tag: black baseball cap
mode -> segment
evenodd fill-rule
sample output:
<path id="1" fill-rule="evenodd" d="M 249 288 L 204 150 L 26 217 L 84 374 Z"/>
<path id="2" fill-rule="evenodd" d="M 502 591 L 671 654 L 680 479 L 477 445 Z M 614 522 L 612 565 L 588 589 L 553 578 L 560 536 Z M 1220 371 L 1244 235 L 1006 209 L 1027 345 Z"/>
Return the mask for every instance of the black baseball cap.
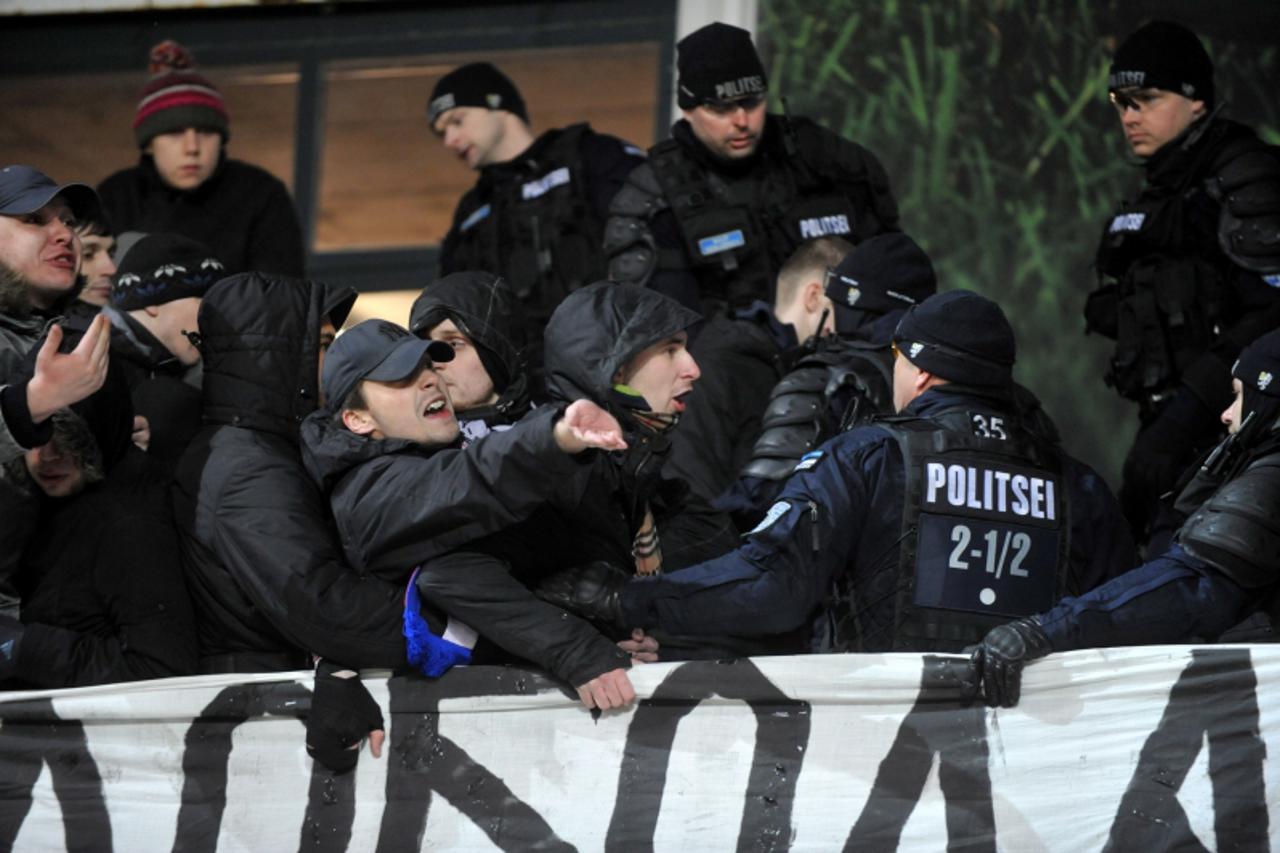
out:
<path id="1" fill-rule="evenodd" d="M 452 346 L 446 342 L 420 339 L 395 323 L 386 320 L 370 319 L 360 323 L 340 335 L 330 347 L 324 361 L 321 384 L 327 404 L 333 410 L 337 409 L 361 380 L 391 382 L 402 380 L 412 375 L 427 355 L 433 364 L 451 361 L 455 355 Z"/>
<path id="2" fill-rule="evenodd" d="M 100 210 L 100 201 L 95 191 L 87 185 L 73 182 L 59 185 L 47 175 L 31 166 L 16 164 L 0 168 L 0 215 L 17 216 L 28 214 L 38 210 L 59 194 L 63 195 L 77 219 L 89 218 Z"/>

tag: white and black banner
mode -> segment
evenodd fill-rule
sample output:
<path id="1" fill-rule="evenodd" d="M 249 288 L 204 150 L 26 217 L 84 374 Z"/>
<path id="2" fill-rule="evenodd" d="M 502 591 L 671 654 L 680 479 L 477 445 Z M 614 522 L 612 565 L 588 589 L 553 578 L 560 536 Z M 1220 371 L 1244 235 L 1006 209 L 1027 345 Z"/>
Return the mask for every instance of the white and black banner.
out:
<path id="1" fill-rule="evenodd" d="M 1029 668 L 1020 707 L 997 711 L 961 703 L 954 658 L 914 655 L 832 655 L 639 666 L 631 674 L 641 700 L 630 710 L 592 715 L 555 684 L 524 669 L 459 668 L 440 680 L 365 678 L 390 724 L 382 759 L 362 753 L 356 772 L 335 778 L 305 756 L 303 722 L 309 706 L 310 673 L 186 678 L 106 687 L 0 695 L 0 850 L 164 851 L 675 850 L 1257 851 L 1280 841 L 1280 763 L 1267 757 L 1280 755 L 1280 646 L 1177 647 L 1085 651 L 1051 656 Z"/>

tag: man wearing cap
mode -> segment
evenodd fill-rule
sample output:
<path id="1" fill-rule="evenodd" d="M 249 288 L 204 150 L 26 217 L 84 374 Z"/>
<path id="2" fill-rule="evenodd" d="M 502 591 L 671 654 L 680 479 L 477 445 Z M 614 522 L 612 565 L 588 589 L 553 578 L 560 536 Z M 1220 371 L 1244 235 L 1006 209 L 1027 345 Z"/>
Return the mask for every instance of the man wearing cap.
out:
<path id="1" fill-rule="evenodd" d="M 667 469 L 686 481 L 697 494 L 708 502 L 715 500 L 733 481 L 749 459 L 761 429 L 761 418 L 775 383 L 785 374 L 793 361 L 802 354 L 801 343 L 817 347 L 816 340 L 834 333 L 834 307 L 824 291 L 827 270 L 841 260 L 853 246 L 840 237 L 823 237 L 801 245 L 779 272 L 774 303 L 758 300 L 728 316 L 714 317 L 689 346 L 701 370 L 696 392 L 688 401 L 678 430 L 673 431 Z"/>
<path id="2" fill-rule="evenodd" d="M 717 506 L 732 513 L 742 529 L 753 528 L 784 486 L 785 479 L 805 455 L 840 432 L 894 412 L 892 394 L 893 357 L 890 347 L 892 334 L 905 310 L 936 292 L 936 279 L 930 259 L 909 236 L 896 232 L 870 237 L 835 262 L 813 271 L 832 309 L 835 334 L 818 340 L 796 359 L 789 372 L 772 388 L 764 408 L 758 440 L 737 472 L 741 475 L 717 501 Z"/>
<path id="3" fill-rule="evenodd" d="M 546 131 L 534 138 L 523 98 L 510 79 L 488 62 L 465 64 L 442 77 L 433 89 L 427 108 L 428 122 L 448 150 L 479 174 L 478 182 L 460 199 L 441 249 L 440 274 L 480 270 L 502 275 L 510 284 L 527 316 L 527 336 L 533 345 L 533 364 L 540 364 L 541 333 L 548 317 L 567 293 L 604 277 L 606 264 L 601 247 L 609 203 L 643 155 L 643 151 L 619 139 L 593 131 L 586 122 Z"/>
<path id="4" fill-rule="evenodd" d="M 1101 284 L 1086 304 L 1087 327 L 1117 341 L 1105 380 L 1123 396 L 1138 403 L 1141 427 L 1125 462 L 1121 503 L 1139 541 L 1150 541 L 1150 553 L 1161 553 L 1175 527 L 1159 502 L 1183 469 L 1221 435 L 1216 415 L 1225 405 L 1230 365 L 1245 345 L 1280 322 L 1280 150 L 1262 143 L 1251 129 L 1220 116 L 1224 104 L 1216 103 L 1212 62 L 1194 33 L 1175 23 L 1155 20 L 1130 35 L 1117 50 L 1110 69 L 1109 89 L 1129 151 L 1143 161 L 1146 182 L 1135 198 L 1125 201 L 1105 225 L 1096 260 Z"/>
<path id="5" fill-rule="evenodd" d="M 1019 702 L 1022 666 L 1052 652 L 1084 648 L 1213 640 L 1257 610 L 1265 610 L 1274 622 L 1280 610 L 1280 530 L 1276 525 L 1280 512 L 1280 381 L 1280 330 L 1270 331 L 1246 347 L 1232 369 L 1233 400 L 1220 416 L 1229 433 L 1192 475 L 1176 499 L 1178 513 L 1185 519 L 1167 552 L 1080 597 L 1063 599 L 1050 610 L 993 629 L 976 649 L 972 657 L 974 687 L 980 686 L 989 705 L 1009 707 Z"/>
<path id="6" fill-rule="evenodd" d="M 768 80 L 747 30 L 715 22 L 685 37 L 677 44 L 678 102 L 684 117 L 672 127 L 672 137 L 650 149 L 648 162 L 637 168 L 614 200 L 604 238 L 612 279 L 649 285 L 710 317 L 728 308 L 744 308 L 757 299 L 770 299 L 779 268 L 803 241 L 822 236 L 841 236 L 855 243 L 884 231 L 897 230 L 898 212 L 884 171 L 874 154 L 807 119 L 765 114 Z"/>
<path id="7" fill-rule="evenodd" d="M 899 414 L 841 434 L 802 459 L 768 514 L 735 552 L 676 573 L 628 583 L 598 567 L 566 573 L 542 590 L 549 600 L 625 626 L 693 633 L 717 632 L 771 634 L 805 627 L 811 651 L 959 651 L 1010 613 L 1031 614 L 1066 590 L 1087 590 L 1133 566 L 1132 544 L 1105 484 L 1097 474 L 1027 428 L 1015 414 L 1010 400 L 1015 347 L 1013 332 L 997 305 L 969 291 L 955 291 L 931 297 L 905 313 L 895 333 L 894 404 Z"/>
<path id="8" fill-rule="evenodd" d="M 171 469 L 201 425 L 201 382 L 198 313 L 204 292 L 225 274 L 222 264 L 207 247 L 178 235 L 150 234 L 138 241 L 122 260 L 113 288 L 112 303 L 102 309 L 113 325 L 112 353 L 123 366 L 136 413 L 146 418 L 151 432 L 147 452 Z"/>
<path id="9" fill-rule="evenodd" d="M 448 601 L 428 600 L 453 619 L 431 631 L 409 632 L 411 662 L 421 666 L 434 651 L 434 664 L 424 666 L 432 676 L 442 672 L 441 654 L 451 662 L 467 662 L 478 633 L 511 654 L 535 662 L 577 687 L 586 707 L 612 707 L 633 694 L 625 674 L 629 657 L 594 629 L 540 601 L 508 571 L 489 572 L 493 555 L 514 556 L 500 541 L 507 531 L 553 501 L 572 508 L 582 500 L 592 468 L 573 457 L 590 448 L 625 449 L 621 427 L 613 417 L 591 401 L 543 407 L 511 428 L 463 447 L 448 392 L 436 368 L 453 360 L 455 350 L 443 341 L 423 340 L 387 320 L 366 320 L 339 337 L 326 357 L 322 382 L 329 405 L 308 418 L 303 424 L 304 458 L 313 477 L 327 492 L 348 560 L 358 571 L 403 585 L 423 563 L 423 571 L 471 575 L 464 583 L 454 581 Z M 460 573 L 440 565 L 455 559 L 470 561 L 473 571 Z M 487 556 L 451 557 L 460 546 L 473 546 Z M 539 554 L 524 553 L 524 561 L 538 560 Z M 491 536 L 491 548 L 478 544 Z"/>
<path id="10" fill-rule="evenodd" d="M 222 95 L 210 81 L 196 71 L 193 55 L 174 41 L 165 41 L 153 47 L 150 56 L 150 80 L 143 86 L 133 125 L 135 139 L 142 152 L 138 165 L 112 174 L 97 188 L 116 233 L 135 231 L 179 234 L 208 246 L 232 273 L 252 270 L 277 275 L 302 276 L 305 253 L 297 215 L 285 184 L 263 169 L 225 156 L 230 133 L 229 116 Z"/>

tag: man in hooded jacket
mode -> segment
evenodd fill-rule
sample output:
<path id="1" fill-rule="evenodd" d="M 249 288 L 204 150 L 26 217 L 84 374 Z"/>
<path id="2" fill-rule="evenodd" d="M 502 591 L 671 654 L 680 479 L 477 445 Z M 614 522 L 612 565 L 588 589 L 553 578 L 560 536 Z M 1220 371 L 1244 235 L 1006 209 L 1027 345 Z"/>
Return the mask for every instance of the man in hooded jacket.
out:
<path id="1" fill-rule="evenodd" d="M 409 329 L 418 336 L 448 343 L 456 350 L 453 361 L 436 366 L 447 388 L 464 437 L 473 441 L 496 429 L 506 428 L 526 415 L 531 408 L 530 379 L 523 352 L 523 328 L 513 294 L 503 278 L 487 272 L 454 272 L 427 286 L 411 307 Z"/>
<path id="2" fill-rule="evenodd" d="M 323 355 L 322 328 L 331 332 L 344 321 L 356 296 L 349 288 L 332 289 L 314 282 L 244 273 L 222 280 L 207 292 L 199 314 L 204 365 L 204 425 L 177 464 L 173 497 L 187 578 L 195 606 L 203 672 L 257 672 L 307 668 L 312 653 L 360 666 L 394 667 L 404 665 L 404 648 L 399 629 L 402 589 L 394 585 L 357 574 L 346 564 L 330 523 L 326 502 L 304 469 L 298 443 L 299 423 L 319 405 L 319 368 Z"/>

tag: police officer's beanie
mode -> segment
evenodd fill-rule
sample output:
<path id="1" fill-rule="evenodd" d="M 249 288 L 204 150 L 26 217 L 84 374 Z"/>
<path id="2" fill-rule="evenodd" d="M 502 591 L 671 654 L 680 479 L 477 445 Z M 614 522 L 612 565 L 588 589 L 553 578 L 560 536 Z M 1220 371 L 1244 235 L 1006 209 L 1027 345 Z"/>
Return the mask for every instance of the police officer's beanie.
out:
<path id="1" fill-rule="evenodd" d="M 428 121 L 432 126 L 441 114 L 456 107 L 480 107 L 492 110 L 504 110 L 515 115 L 525 122 L 529 121 L 525 104 L 519 92 L 511 80 L 493 65 L 487 62 L 478 62 L 461 66 L 445 75 L 438 81 L 432 91 L 427 107 Z"/>
<path id="2" fill-rule="evenodd" d="M 717 22 L 703 27 L 677 42 L 678 104 L 682 109 L 692 109 L 707 101 L 724 101 L 765 94 L 768 88 L 765 70 L 748 31 L 731 25 Z"/>
<path id="3" fill-rule="evenodd" d="M 195 61 L 191 53 L 175 41 L 167 40 L 154 46 L 150 51 L 149 71 L 152 76 L 141 92 L 133 123 L 135 138 L 140 148 L 144 148 L 157 135 L 192 127 L 216 130 L 226 142 L 229 137 L 229 117 L 221 93 L 204 77 L 194 71 Z"/>
<path id="4" fill-rule="evenodd" d="M 148 234 L 136 242 L 121 259 L 111 294 L 112 304 L 121 311 L 133 311 L 187 297 L 203 297 L 208 288 L 226 275 L 225 269 L 211 250 L 199 242 L 176 234 Z"/>
<path id="5" fill-rule="evenodd" d="M 1213 63 L 1196 35 L 1181 25 L 1167 21 L 1153 21 L 1134 32 L 1120 45 L 1111 64 L 1108 84 L 1111 91 L 1130 87 L 1153 88 L 1174 92 L 1195 100 L 1203 100 L 1207 108 L 1212 109 L 1215 95 Z"/>
<path id="6" fill-rule="evenodd" d="M 1012 382 L 1012 367 L 1016 359 L 1016 343 L 1013 329 L 997 303 L 970 291 L 957 290 L 932 296 L 908 310 L 898 324 L 893 339 L 902 355 L 919 368 L 956 383 L 988 387 L 1006 386 Z"/>
<path id="7" fill-rule="evenodd" d="M 1276 412 L 1280 411 L 1280 328 L 1267 333 L 1244 348 L 1232 369 L 1232 376 L 1241 382 L 1244 395 L 1243 416 L 1258 410 L 1260 418 L 1274 417 Z"/>
<path id="8" fill-rule="evenodd" d="M 833 268 L 826 287 L 826 294 L 838 308 L 842 306 L 883 314 L 893 310 L 904 309 L 921 302 L 937 292 L 936 275 L 930 259 L 913 239 L 902 233 L 888 233 L 872 237 L 858 244 Z"/>

